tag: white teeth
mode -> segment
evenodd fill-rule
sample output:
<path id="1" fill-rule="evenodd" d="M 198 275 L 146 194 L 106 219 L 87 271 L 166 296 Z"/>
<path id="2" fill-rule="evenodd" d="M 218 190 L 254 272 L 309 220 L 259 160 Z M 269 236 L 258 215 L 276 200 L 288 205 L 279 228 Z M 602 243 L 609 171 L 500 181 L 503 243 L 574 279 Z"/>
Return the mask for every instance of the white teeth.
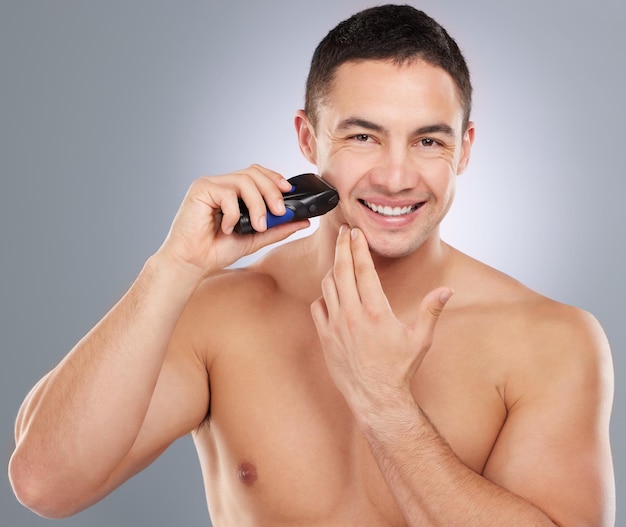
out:
<path id="1" fill-rule="evenodd" d="M 414 211 L 417 207 L 416 205 L 403 207 L 394 207 L 377 205 L 366 201 L 363 201 L 364 204 L 373 211 L 385 216 L 395 217 L 405 215 L 410 213 Z"/>

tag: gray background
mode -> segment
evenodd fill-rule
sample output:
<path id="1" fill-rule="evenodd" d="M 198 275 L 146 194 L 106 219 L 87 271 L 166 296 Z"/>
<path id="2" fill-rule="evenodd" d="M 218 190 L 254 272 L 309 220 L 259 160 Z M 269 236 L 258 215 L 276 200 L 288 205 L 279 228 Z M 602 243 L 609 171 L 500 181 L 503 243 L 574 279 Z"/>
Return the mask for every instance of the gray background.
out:
<path id="1" fill-rule="evenodd" d="M 335 23 L 372 2 L 337 0 L 241 2 L 127 0 L 77 1 L 0 0 L 0 332 L 3 346 L 0 373 L 0 450 L 5 468 L 13 446 L 12 427 L 17 408 L 30 387 L 70 349 L 128 287 L 146 258 L 158 247 L 189 183 L 200 175 L 221 173 L 259 162 L 290 176 L 310 169 L 299 154 L 291 118 L 301 105 L 305 76 L 313 47 Z M 526 0 L 522 2 L 442 0 L 420 4 L 455 36 L 467 56 L 475 82 L 477 137 L 470 170 L 460 178 L 456 204 L 444 225 L 444 238 L 464 251 L 512 275 L 545 294 L 593 312 L 603 324 L 614 348 L 616 395 L 612 427 L 619 506 L 626 493 L 625 416 L 624 242 L 622 202 L 624 193 L 626 8 L 622 0 Z M 148 469 L 95 507 L 57 525 L 208 525 L 199 467 L 190 438 L 183 438 Z M 15 501 L 5 477 L 0 479 L 1 524 L 21 527 L 47 524 Z M 626 523 L 626 514 L 618 511 L 618 525 Z"/>

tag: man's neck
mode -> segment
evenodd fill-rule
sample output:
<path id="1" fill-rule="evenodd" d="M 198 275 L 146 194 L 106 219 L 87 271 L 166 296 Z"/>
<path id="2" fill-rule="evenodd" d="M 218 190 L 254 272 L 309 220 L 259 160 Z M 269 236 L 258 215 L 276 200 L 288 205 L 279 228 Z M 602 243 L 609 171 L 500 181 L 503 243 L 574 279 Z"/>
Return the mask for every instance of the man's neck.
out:
<path id="1" fill-rule="evenodd" d="M 435 230 L 431 236 L 415 251 L 407 256 L 396 258 L 389 258 L 372 253 L 372 258 L 384 291 L 392 305 L 396 304 L 403 305 L 407 299 L 412 305 L 434 288 L 447 284 L 443 283 L 447 274 L 447 264 L 450 254 L 450 247 L 439 239 L 439 230 Z M 317 263 L 317 268 L 321 279 L 333 265 L 335 253 L 335 248 L 339 227 L 334 225 L 322 223 L 319 228 L 310 239 Z"/>
<path id="2" fill-rule="evenodd" d="M 449 261 L 450 247 L 441 241 L 436 230 L 419 248 L 409 255 L 398 258 L 389 258 L 372 255 L 373 261 L 384 291 L 390 303 L 394 309 L 402 309 L 417 305 L 426 294 L 437 287 L 446 285 L 447 267 L 446 263 Z"/>

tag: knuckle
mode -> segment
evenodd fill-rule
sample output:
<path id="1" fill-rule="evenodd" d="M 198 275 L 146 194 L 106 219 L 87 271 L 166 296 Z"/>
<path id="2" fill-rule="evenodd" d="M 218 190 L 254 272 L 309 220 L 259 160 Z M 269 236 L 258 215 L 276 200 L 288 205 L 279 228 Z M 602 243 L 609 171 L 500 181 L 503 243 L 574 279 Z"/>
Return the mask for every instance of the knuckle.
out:
<path id="1" fill-rule="evenodd" d="M 352 335 L 356 334 L 363 328 L 364 322 L 362 318 L 352 311 L 346 311 L 343 316 L 343 323 L 348 333 L 348 334 Z M 339 320 L 334 322 L 338 325 Z"/>
<path id="2" fill-rule="evenodd" d="M 240 189 L 248 188 L 254 185 L 255 178 L 247 172 L 241 172 L 236 174 L 235 178 L 236 184 Z"/>
<path id="3" fill-rule="evenodd" d="M 363 309 L 369 323 L 375 324 L 380 322 L 383 318 L 384 314 L 382 310 L 379 307 L 379 306 L 372 302 L 367 302 L 363 304 Z"/>
<path id="4" fill-rule="evenodd" d="M 428 308 L 428 312 L 432 318 L 439 318 L 442 312 L 443 311 L 441 307 L 437 307 L 429 306 Z"/>
<path id="5" fill-rule="evenodd" d="M 353 266 L 347 262 L 343 260 L 339 260 L 334 263 L 333 272 L 336 278 L 345 275 L 353 270 Z"/>
<path id="6" fill-rule="evenodd" d="M 433 342 L 433 338 L 425 338 L 420 341 L 420 342 L 416 347 L 416 348 L 420 354 L 421 353 L 428 352 L 432 346 Z"/>
<path id="7" fill-rule="evenodd" d="M 370 271 L 370 267 L 366 263 L 361 261 L 355 260 L 354 265 L 354 271 L 356 275 L 362 276 L 366 274 Z"/>
<path id="8" fill-rule="evenodd" d="M 189 187 L 188 195 L 200 193 L 206 189 L 208 181 L 208 177 L 201 177 L 194 180 Z"/>
<path id="9" fill-rule="evenodd" d="M 321 283 L 323 288 L 329 287 L 332 283 L 333 279 L 331 275 L 330 274 L 326 274 L 323 278 Z"/>
<path id="10" fill-rule="evenodd" d="M 267 169 L 256 163 L 249 166 L 243 174 L 251 181 L 257 184 L 261 184 L 267 177 Z"/>

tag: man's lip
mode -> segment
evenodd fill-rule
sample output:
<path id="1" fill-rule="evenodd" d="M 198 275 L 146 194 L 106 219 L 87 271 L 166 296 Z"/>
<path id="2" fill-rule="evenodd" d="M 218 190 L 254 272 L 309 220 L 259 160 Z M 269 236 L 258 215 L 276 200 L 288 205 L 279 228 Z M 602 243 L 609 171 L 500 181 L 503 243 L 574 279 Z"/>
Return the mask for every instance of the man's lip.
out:
<path id="1" fill-rule="evenodd" d="M 367 208 L 372 211 L 386 217 L 400 217 L 408 215 L 416 211 L 425 203 L 424 201 L 418 202 L 394 202 L 386 201 L 382 202 L 377 200 L 376 201 L 372 201 L 364 199 L 359 199 L 359 202 Z"/>

